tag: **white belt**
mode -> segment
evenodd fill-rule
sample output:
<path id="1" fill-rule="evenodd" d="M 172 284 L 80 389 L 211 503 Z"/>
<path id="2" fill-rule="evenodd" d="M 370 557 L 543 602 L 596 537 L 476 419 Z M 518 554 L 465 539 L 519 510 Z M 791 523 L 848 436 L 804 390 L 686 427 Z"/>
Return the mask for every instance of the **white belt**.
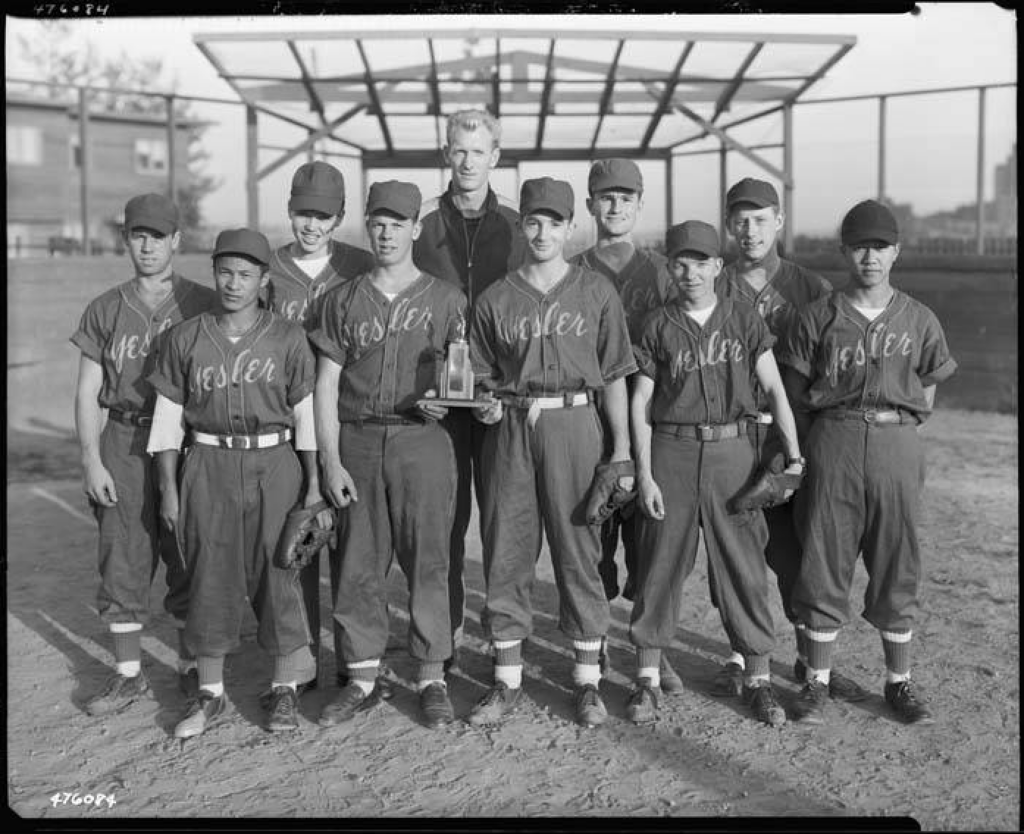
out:
<path id="1" fill-rule="evenodd" d="M 565 396 L 537 397 L 525 397 L 515 396 L 502 399 L 510 405 L 522 408 L 527 408 L 527 425 L 530 429 L 534 428 L 542 410 L 560 409 L 586 405 L 591 402 L 591 396 L 586 392 L 579 392 L 569 397 Z"/>
<path id="2" fill-rule="evenodd" d="M 238 449 L 245 450 L 270 448 L 288 442 L 292 435 L 291 429 L 285 429 L 278 432 L 260 435 L 216 435 L 195 431 L 191 433 L 192 439 L 199 444 L 229 449 Z"/>
<path id="3" fill-rule="evenodd" d="M 774 420 L 772 413 L 768 412 L 760 412 L 755 415 L 747 418 L 750 422 L 759 424 L 768 425 L 773 424 Z"/>

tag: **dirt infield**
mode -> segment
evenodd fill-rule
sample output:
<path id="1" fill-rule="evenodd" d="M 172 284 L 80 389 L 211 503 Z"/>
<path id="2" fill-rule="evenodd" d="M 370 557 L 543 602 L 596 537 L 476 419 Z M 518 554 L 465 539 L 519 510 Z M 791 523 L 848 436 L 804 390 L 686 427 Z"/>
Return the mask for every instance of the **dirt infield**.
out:
<path id="1" fill-rule="evenodd" d="M 604 727 L 586 732 L 572 722 L 569 644 L 554 628 L 555 597 L 549 562 L 543 555 L 535 589 L 536 633 L 525 649 L 527 704 L 499 728 L 480 730 L 462 722 L 435 732 L 417 724 L 411 662 L 404 650 L 404 590 L 394 575 L 391 663 L 401 682 L 395 699 L 349 725 L 323 731 L 314 722 L 330 686 L 303 697 L 301 728 L 287 739 L 264 731 L 257 695 L 269 680 L 270 664 L 255 646 L 251 619 L 242 651 L 228 659 L 226 685 L 236 713 L 202 738 L 180 743 L 169 735 L 185 703 L 175 684 L 173 627 L 162 615 L 143 639 L 144 661 L 156 699 L 108 720 L 86 716 L 79 704 L 102 684 L 110 658 L 107 637 L 95 614 L 95 531 L 76 478 L 78 456 L 65 428 L 47 416 L 27 431 L 8 428 L 8 804 L 20 817 L 72 818 L 96 825 L 106 818 L 540 816 L 913 816 L 927 829 L 1020 829 L 1017 423 L 1012 417 L 940 410 L 924 429 L 929 465 L 922 534 L 926 563 L 914 671 L 937 715 L 935 726 L 911 728 L 893 722 L 881 700 L 882 654 L 879 637 L 861 620 L 842 633 L 837 655 L 843 670 L 876 693 L 863 705 L 833 703 L 825 726 L 770 729 L 750 721 L 737 702 L 711 698 L 708 687 L 726 643 L 715 611 L 709 606 L 704 561 L 691 579 L 671 659 L 687 684 L 684 694 L 663 699 L 659 724 L 637 729 L 623 717 L 631 667 L 626 602 L 613 602 L 612 673 L 602 688 L 612 716 Z M 489 680 L 489 661 L 477 618 L 483 600 L 479 542 L 472 540 L 467 558 L 469 650 L 465 673 L 451 684 L 456 713 L 464 716 Z M 780 648 L 773 671 L 785 705 L 793 698 L 791 635 L 772 592 Z M 331 678 L 334 657 L 324 648 L 322 683 Z M 96 807 L 97 794 L 113 797 L 116 804 Z M 163 581 L 158 575 L 153 596 L 157 610 Z M 859 570 L 855 595 L 863 592 L 865 577 Z M 321 600 L 327 621 L 327 585 Z"/>

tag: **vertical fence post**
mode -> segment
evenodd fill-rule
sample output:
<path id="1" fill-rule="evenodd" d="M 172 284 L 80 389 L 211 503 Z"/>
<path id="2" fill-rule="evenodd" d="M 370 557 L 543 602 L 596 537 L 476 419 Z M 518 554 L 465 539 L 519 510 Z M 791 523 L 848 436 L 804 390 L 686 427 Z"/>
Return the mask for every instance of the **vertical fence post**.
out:
<path id="1" fill-rule="evenodd" d="M 984 255 L 984 177 L 985 155 L 984 142 L 985 138 L 986 92 L 986 87 L 979 87 L 978 112 L 977 174 L 976 213 L 976 251 L 978 255 Z"/>
<path id="2" fill-rule="evenodd" d="M 886 122 L 887 114 L 887 97 L 883 95 L 878 98 L 879 107 L 878 120 L 878 172 L 877 199 L 880 203 L 885 200 L 886 184 L 886 142 L 887 126 Z"/>
<path id="3" fill-rule="evenodd" d="M 785 214 L 785 224 L 783 228 L 783 243 L 786 253 L 791 256 L 794 248 L 794 196 L 795 192 L 793 134 L 793 104 L 787 104 L 783 110 L 783 170 L 788 179 L 783 185 L 784 189 L 783 210 Z"/>
<path id="4" fill-rule="evenodd" d="M 167 117 L 168 176 L 167 185 L 169 199 L 176 201 L 177 182 L 176 149 L 176 133 L 175 98 L 172 94 L 165 96 Z"/>
<path id="5" fill-rule="evenodd" d="M 89 148 L 89 135 L 88 90 L 84 87 L 79 87 L 78 91 L 79 119 L 79 141 L 81 153 L 80 184 L 80 213 L 82 232 L 82 251 L 84 255 L 91 255 L 91 244 L 89 230 L 89 225 L 91 213 L 89 199 L 91 154 Z"/>
<path id="6" fill-rule="evenodd" d="M 718 225 L 720 241 L 724 244 L 726 233 L 725 223 L 726 205 L 727 181 L 727 157 L 728 149 L 723 141 L 719 151 L 719 212 Z"/>
<path id="7" fill-rule="evenodd" d="M 247 212 L 247 223 L 250 229 L 258 229 L 259 221 L 258 190 L 257 172 L 258 166 L 258 148 L 257 113 L 255 109 L 246 105 L 246 135 L 247 165 L 246 188 Z"/>
<path id="8" fill-rule="evenodd" d="M 673 191 L 674 169 L 674 160 L 670 151 L 665 161 L 665 190 L 666 194 L 665 199 L 666 221 L 665 228 L 667 229 L 673 225 Z"/>

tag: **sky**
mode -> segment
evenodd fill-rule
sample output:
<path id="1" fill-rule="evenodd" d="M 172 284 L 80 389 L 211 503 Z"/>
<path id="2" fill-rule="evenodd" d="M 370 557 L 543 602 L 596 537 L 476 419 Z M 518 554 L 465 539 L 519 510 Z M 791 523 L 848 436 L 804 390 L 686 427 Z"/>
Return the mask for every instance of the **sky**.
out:
<path id="1" fill-rule="evenodd" d="M 855 35 L 859 42 L 805 97 L 815 98 L 1016 81 L 1016 15 L 991 3 L 920 3 L 920 15 L 804 14 L 766 15 L 510 15 L 388 16 L 388 29 L 511 25 L 567 33 L 572 27 L 596 29 L 645 28 L 686 31 L 743 31 Z M 974 200 L 977 109 L 975 94 L 891 100 L 888 116 L 888 180 L 894 199 L 912 202 L 920 214 Z M 154 82 L 153 89 L 235 99 L 234 94 L 192 42 L 195 33 L 372 28 L 381 24 L 382 16 L 124 18 L 77 20 L 72 23 L 75 39 L 91 42 L 102 56 L 163 57 L 167 74 Z M 816 233 L 832 229 L 834 216 L 856 200 L 876 196 L 877 106 L 869 104 L 796 108 L 796 196 L 793 214 L 797 232 Z M 225 184 L 204 206 L 212 224 L 244 221 L 244 157 L 240 108 L 224 107 L 200 115 L 225 123 L 208 134 L 215 171 Z M 672 186 L 675 220 L 717 213 L 717 155 L 678 162 Z M 987 102 L 986 188 L 991 198 L 993 165 L 1003 162 L 1016 138 L 1015 90 L 992 91 Z M 267 226 L 281 224 L 291 167 L 261 183 L 260 220 Z M 17 36 L 46 37 L 45 23 L 7 17 L 7 76 L 21 77 L 28 72 L 17 51 Z M 646 221 L 652 229 L 664 228 L 666 196 L 660 167 L 644 166 L 648 182 Z M 441 189 L 444 180 L 441 171 L 407 173 L 428 195 Z M 749 162 L 731 153 L 728 174 L 730 180 L 759 173 Z M 495 187 L 514 198 L 517 182 L 513 172 L 501 171 L 495 179 Z M 560 176 L 585 184 L 587 164 L 559 166 Z M 359 182 L 359 166 L 338 162 L 347 177 Z M 764 127 L 766 141 L 778 140 L 778 128 Z M 523 178 L 547 172 L 523 165 Z M 782 155 L 764 152 L 765 157 L 779 166 Z M 355 214 L 347 221 L 349 231 L 358 234 Z"/>

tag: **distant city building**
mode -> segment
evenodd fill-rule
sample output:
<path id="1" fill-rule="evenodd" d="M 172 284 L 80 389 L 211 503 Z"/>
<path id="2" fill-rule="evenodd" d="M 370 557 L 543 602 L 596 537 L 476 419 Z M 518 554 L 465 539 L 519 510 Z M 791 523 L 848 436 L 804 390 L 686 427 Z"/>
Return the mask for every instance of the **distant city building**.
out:
<path id="1" fill-rule="evenodd" d="M 16 97 L 6 97 L 7 199 L 7 239 L 9 256 L 75 251 L 81 243 L 81 155 L 77 106 L 42 98 Z M 168 122 L 158 117 L 134 114 L 90 112 L 88 130 L 90 156 L 89 235 L 95 246 L 108 251 L 119 248 L 124 203 L 133 195 L 146 192 L 166 193 L 168 181 Z M 179 183 L 187 176 L 188 145 L 194 122 L 176 121 L 175 168 Z"/>

